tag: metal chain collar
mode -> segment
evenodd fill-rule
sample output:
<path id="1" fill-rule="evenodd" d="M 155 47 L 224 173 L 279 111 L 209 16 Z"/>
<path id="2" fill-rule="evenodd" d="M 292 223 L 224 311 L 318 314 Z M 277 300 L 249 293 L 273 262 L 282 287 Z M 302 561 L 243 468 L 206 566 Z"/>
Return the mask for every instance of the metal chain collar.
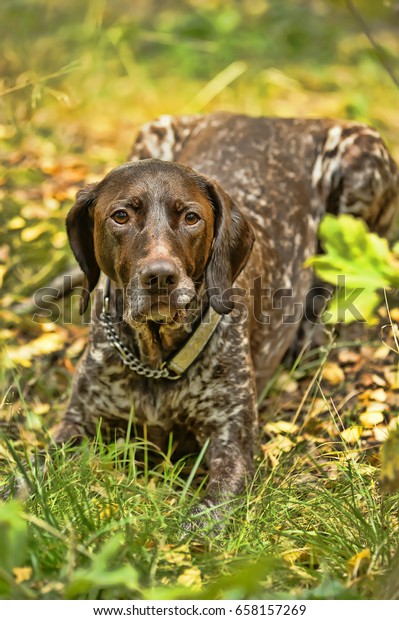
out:
<path id="1" fill-rule="evenodd" d="M 107 339 L 117 351 L 120 358 L 124 365 L 137 374 L 148 378 L 157 379 L 161 379 L 176 380 L 182 377 L 186 371 L 194 362 L 204 349 L 212 336 L 222 317 L 209 306 L 208 310 L 206 314 L 192 334 L 190 338 L 183 348 L 178 351 L 173 358 L 162 363 L 160 369 L 154 369 L 143 363 L 140 360 L 121 340 L 114 326 L 109 311 L 110 292 L 111 284 L 110 279 L 107 277 L 102 312 L 100 315 L 100 320 L 106 331 Z"/>
<path id="2" fill-rule="evenodd" d="M 103 310 L 100 316 L 100 320 L 104 326 L 106 330 L 107 339 L 117 351 L 122 362 L 131 370 L 138 374 L 148 378 L 157 379 L 166 378 L 164 379 L 174 380 L 179 378 L 179 375 L 171 375 L 167 367 L 164 367 L 160 369 L 153 369 L 141 362 L 133 353 L 121 340 L 113 325 L 111 316 L 107 310 L 106 304 L 104 304 Z"/>

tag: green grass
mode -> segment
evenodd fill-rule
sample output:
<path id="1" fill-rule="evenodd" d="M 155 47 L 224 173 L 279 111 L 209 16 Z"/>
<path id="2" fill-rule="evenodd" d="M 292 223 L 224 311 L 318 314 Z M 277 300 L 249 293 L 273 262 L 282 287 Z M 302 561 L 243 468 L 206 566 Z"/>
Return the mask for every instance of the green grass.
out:
<path id="1" fill-rule="evenodd" d="M 64 411 L 73 372 L 87 329 L 79 325 L 76 307 L 67 306 L 61 322 L 36 321 L 18 305 L 74 263 L 64 231 L 65 216 L 78 189 L 125 159 L 139 125 L 163 113 L 196 113 L 222 109 L 255 115 L 343 117 L 367 121 L 380 129 L 396 157 L 399 153 L 398 92 L 342 1 L 219 0 L 149 1 L 144 2 L 93 0 L 88 1 L 3 0 L 0 10 L 1 69 L 0 143 L 2 158 L 0 169 L 0 279 L 4 294 L 0 302 L 0 338 L 6 342 L 7 353 L 3 361 L 0 460 L 2 479 L 16 471 L 23 461 L 45 445 L 48 428 Z M 141 598 L 294 597 L 311 598 L 399 596 L 395 584 L 395 551 L 398 547 L 398 495 L 382 496 L 379 487 L 379 470 L 360 445 L 349 449 L 323 431 L 329 426 L 343 428 L 332 406 L 327 418 L 309 419 L 298 435 L 289 435 L 293 448 L 267 460 L 262 445 L 257 451 L 257 476 L 252 488 L 233 509 L 227 530 L 218 537 L 194 535 L 181 539 L 183 525 L 205 482 L 205 472 L 195 456 L 173 465 L 167 453 L 154 464 L 150 445 L 137 466 L 133 457 L 144 445 L 132 444 L 103 445 L 99 434 L 96 444 L 56 451 L 49 463 L 44 481 L 29 471 L 31 491 L 25 499 L 0 504 L 0 598 Z M 359 6 L 394 69 L 399 55 L 393 4 L 358 0 Z M 298 380 L 310 373 L 315 379 L 303 412 L 306 421 L 312 399 L 325 397 L 316 379 L 326 355 L 307 357 L 289 373 Z M 358 420 L 355 406 L 344 414 L 344 427 Z M 267 418 L 280 418 L 281 407 L 268 405 Z M 272 381 L 262 396 L 277 389 Z"/>
<path id="2" fill-rule="evenodd" d="M 2 555 L 0 577 L 3 595 L 18 598 L 220 598 L 291 598 L 370 598 L 382 593 L 393 553 L 398 544 L 397 516 L 399 496 L 382 498 L 376 487 L 376 469 L 347 455 L 338 467 L 336 479 L 328 479 L 321 472 L 311 475 L 307 456 L 300 444 L 271 470 L 261 461 L 251 489 L 234 505 L 226 530 L 217 536 L 212 533 L 186 533 L 182 526 L 189 517 L 190 509 L 200 496 L 204 475 L 196 476 L 197 486 L 190 485 L 190 472 L 200 464 L 192 461 L 172 464 L 166 454 L 161 456 L 157 465 L 151 467 L 152 447 L 147 445 L 137 465 L 134 459 L 136 451 L 142 452 L 143 442 L 103 445 L 99 434 L 97 442 L 77 448 L 58 449 L 48 462 L 46 476 L 36 475 L 34 464 L 28 472 L 29 494 L 22 505 L 14 501 L 0 506 L 0 530 L 8 552 Z M 28 579 L 18 586 L 14 580 L 2 581 L 2 572 L 28 566 L 32 569 Z M 6 470 L 13 471 L 22 467 L 22 459 L 11 449 Z M 13 536 L 21 537 L 21 528 L 25 534 L 16 551 L 12 544 Z M 363 551 L 367 558 L 356 565 L 356 556 Z M 331 445 L 331 459 L 338 456 Z M 12 510 L 15 517 L 6 520 Z"/>

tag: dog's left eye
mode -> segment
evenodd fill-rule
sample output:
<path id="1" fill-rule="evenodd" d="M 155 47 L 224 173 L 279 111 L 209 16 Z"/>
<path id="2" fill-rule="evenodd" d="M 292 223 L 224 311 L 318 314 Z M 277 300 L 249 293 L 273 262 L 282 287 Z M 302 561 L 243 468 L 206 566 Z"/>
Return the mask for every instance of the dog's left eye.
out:
<path id="1" fill-rule="evenodd" d="M 186 224 L 191 225 L 193 225 L 197 223 L 200 219 L 200 217 L 194 212 L 187 212 L 185 216 L 185 220 Z"/>
<path id="2" fill-rule="evenodd" d="M 114 221 L 119 224 L 123 224 L 127 222 L 129 218 L 128 213 L 124 210 L 119 210 L 113 214 L 111 216 Z"/>

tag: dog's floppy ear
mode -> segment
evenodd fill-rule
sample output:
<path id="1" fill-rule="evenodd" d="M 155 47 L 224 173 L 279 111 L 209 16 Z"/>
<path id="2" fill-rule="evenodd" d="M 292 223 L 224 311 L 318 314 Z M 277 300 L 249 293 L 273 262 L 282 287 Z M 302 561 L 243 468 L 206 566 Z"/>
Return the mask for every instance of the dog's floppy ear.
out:
<path id="1" fill-rule="evenodd" d="M 91 292 L 95 287 L 98 281 L 100 274 L 100 269 L 95 256 L 94 245 L 94 225 L 92 212 L 97 196 L 95 190 L 97 186 L 93 184 L 79 191 L 74 205 L 69 212 L 66 219 L 66 225 L 69 242 L 76 259 L 85 275 L 82 298 L 80 309 L 80 314 L 84 313 L 89 302 Z"/>
<path id="2" fill-rule="evenodd" d="M 214 181 L 207 178 L 206 189 L 211 201 L 215 216 L 213 249 L 207 266 L 206 275 L 207 286 L 211 296 L 210 302 L 215 311 L 222 315 L 233 311 L 234 303 L 230 298 L 233 283 L 244 267 L 250 255 L 255 238 L 253 230 L 249 223 L 235 203 L 221 187 Z"/>

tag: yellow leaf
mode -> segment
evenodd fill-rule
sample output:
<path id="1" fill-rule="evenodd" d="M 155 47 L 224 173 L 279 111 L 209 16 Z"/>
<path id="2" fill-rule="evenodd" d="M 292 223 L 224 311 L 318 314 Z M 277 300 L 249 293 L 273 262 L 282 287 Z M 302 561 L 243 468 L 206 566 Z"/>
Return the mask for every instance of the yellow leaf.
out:
<path id="1" fill-rule="evenodd" d="M 63 592 L 65 588 L 65 584 L 61 582 L 47 582 L 46 584 L 42 586 L 40 590 L 41 594 L 47 594 L 54 591 L 54 592 L 58 592 L 62 593 Z"/>
<path id="2" fill-rule="evenodd" d="M 160 547 L 160 551 L 165 551 L 163 558 L 169 563 L 179 565 L 191 564 L 192 560 L 188 544 L 178 546 L 177 548 L 171 545 L 165 545 Z"/>
<path id="3" fill-rule="evenodd" d="M 11 219 L 8 223 L 8 229 L 11 230 L 15 230 L 20 229 L 24 227 L 26 222 L 23 218 L 19 216 L 15 216 L 15 217 Z"/>
<path id="4" fill-rule="evenodd" d="M 177 582 L 178 584 L 183 585 L 187 587 L 193 587 L 200 588 L 202 583 L 201 572 L 198 567 L 192 567 L 187 569 L 178 577 Z"/>
<path id="5" fill-rule="evenodd" d="M 314 401 L 308 414 L 311 417 L 315 417 L 324 412 L 328 409 L 328 406 L 323 398 L 316 398 Z"/>
<path id="6" fill-rule="evenodd" d="M 46 219 L 48 216 L 48 211 L 43 207 L 39 205 L 27 205 L 21 209 L 21 214 L 24 218 L 28 220 L 35 219 Z"/>
<path id="7" fill-rule="evenodd" d="M 367 411 L 359 416 L 359 419 L 362 425 L 367 428 L 372 428 L 380 424 L 384 421 L 384 415 L 380 412 L 373 412 Z"/>
<path id="8" fill-rule="evenodd" d="M 15 578 L 16 583 L 19 584 L 30 579 L 32 575 L 32 568 L 30 567 L 16 567 L 12 569 L 12 572 Z"/>
<path id="9" fill-rule="evenodd" d="M 16 349 L 8 349 L 8 356 L 10 360 L 23 366 L 30 366 L 30 361 L 33 357 L 52 353 L 61 350 L 64 346 L 64 340 L 59 333 L 47 333 L 42 335 L 38 338 Z"/>
<path id="10" fill-rule="evenodd" d="M 55 210 L 59 209 L 60 205 L 59 201 L 56 199 L 51 197 L 49 198 L 44 199 L 44 203 L 45 207 L 51 211 L 55 211 Z"/>
<path id="11" fill-rule="evenodd" d="M 373 431 L 375 440 L 382 443 L 383 442 L 387 439 L 389 432 L 389 428 L 385 426 L 378 426 L 373 429 Z"/>
<path id="12" fill-rule="evenodd" d="M 387 395 L 384 389 L 380 388 L 370 392 L 370 399 L 374 401 L 376 401 L 380 403 L 384 403 L 387 399 Z"/>
<path id="13" fill-rule="evenodd" d="M 37 405 L 32 407 L 32 411 L 37 415 L 42 415 L 47 413 L 50 409 L 50 404 L 46 403 L 41 403 Z"/>
<path id="14" fill-rule="evenodd" d="M 277 379 L 274 385 L 275 389 L 277 389 L 289 393 L 295 393 L 298 389 L 298 382 L 290 376 L 289 372 L 282 372 Z"/>
<path id="15" fill-rule="evenodd" d="M 54 248 L 59 249 L 64 248 L 67 244 L 67 236 L 65 232 L 61 231 L 60 231 L 53 235 L 53 236 L 51 241 Z"/>
<path id="16" fill-rule="evenodd" d="M 357 443 L 361 436 L 362 432 L 362 428 L 359 426 L 353 426 L 346 429 L 341 432 L 341 436 L 342 438 L 346 443 L 353 444 Z"/>
<path id="17" fill-rule="evenodd" d="M 262 451 L 273 460 L 278 457 L 281 452 L 289 452 L 296 444 L 286 436 L 282 435 L 277 435 L 274 439 L 266 444 L 262 444 L 261 447 Z"/>
<path id="18" fill-rule="evenodd" d="M 393 320 L 395 321 L 399 321 L 399 309 L 397 306 L 396 308 L 392 308 L 390 311 L 390 315 Z"/>
<path id="19" fill-rule="evenodd" d="M 367 413 L 382 413 L 387 408 L 385 404 L 381 402 L 370 402 L 367 407 Z"/>
<path id="20" fill-rule="evenodd" d="M 395 389 L 399 389 L 399 373 L 398 369 L 392 370 L 384 369 L 384 374 L 385 378 L 388 383 L 390 388 Z"/>
<path id="21" fill-rule="evenodd" d="M 119 509 L 118 505 L 115 503 L 109 503 L 105 505 L 104 505 L 100 511 L 99 512 L 99 518 L 102 520 L 110 519 L 110 518 L 118 513 Z"/>
<path id="22" fill-rule="evenodd" d="M 375 350 L 373 356 L 374 359 L 382 359 L 380 360 L 386 359 L 390 352 L 389 348 L 386 345 L 382 345 L 376 349 Z"/>
<path id="23" fill-rule="evenodd" d="M 267 423 L 264 427 L 265 431 L 275 434 L 286 433 L 296 433 L 298 430 L 298 426 L 288 421 L 281 420 L 279 421 Z"/>
<path id="24" fill-rule="evenodd" d="M 35 240 L 41 235 L 48 230 L 48 225 L 46 222 L 42 222 L 37 225 L 22 229 L 21 236 L 22 241 L 26 242 L 30 242 Z"/>
<path id="25" fill-rule="evenodd" d="M 296 564 L 300 564 L 310 566 L 314 566 L 318 561 L 315 554 L 313 549 L 305 546 L 304 548 L 290 549 L 289 551 L 283 552 L 283 559 L 287 562 L 292 565 Z"/>
<path id="26" fill-rule="evenodd" d="M 390 431 L 399 430 L 399 416 L 393 417 L 390 421 L 388 426 Z"/>
<path id="27" fill-rule="evenodd" d="M 355 579 L 361 574 L 365 574 L 370 564 L 371 558 L 371 553 L 369 548 L 365 548 L 350 559 L 347 564 L 348 575 L 351 579 Z"/>
<path id="28" fill-rule="evenodd" d="M 66 357 L 69 359 L 75 358 L 81 354 L 85 348 L 87 344 L 87 338 L 85 337 L 80 337 L 82 338 L 77 338 L 68 348 L 66 352 Z"/>
<path id="29" fill-rule="evenodd" d="M 333 362 L 327 362 L 324 367 L 322 373 L 322 377 L 332 385 L 337 385 L 343 382 L 345 378 L 345 375 L 341 367 L 337 363 Z"/>
<path id="30" fill-rule="evenodd" d="M 376 374 L 373 374 L 371 378 L 372 378 L 373 382 L 381 387 L 385 387 L 386 386 L 386 382 L 383 378 Z"/>

